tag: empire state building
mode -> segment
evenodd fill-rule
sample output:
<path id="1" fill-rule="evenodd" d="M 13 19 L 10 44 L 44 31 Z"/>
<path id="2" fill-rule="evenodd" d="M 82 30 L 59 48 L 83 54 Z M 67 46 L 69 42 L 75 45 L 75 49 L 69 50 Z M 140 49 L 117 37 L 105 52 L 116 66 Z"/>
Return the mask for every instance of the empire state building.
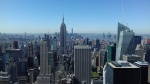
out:
<path id="1" fill-rule="evenodd" d="M 66 52 L 66 37 L 67 31 L 66 30 L 66 26 L 64 22 L 64 16 L 62 22 L 60 29 L 60 52 L 61 54 L 65 54 Z"/>

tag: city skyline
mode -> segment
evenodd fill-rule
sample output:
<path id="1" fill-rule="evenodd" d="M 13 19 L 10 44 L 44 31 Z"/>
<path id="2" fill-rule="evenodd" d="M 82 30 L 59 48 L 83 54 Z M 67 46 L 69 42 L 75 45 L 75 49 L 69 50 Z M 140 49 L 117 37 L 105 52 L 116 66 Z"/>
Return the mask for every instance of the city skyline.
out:
<path id="1" fill-rule="evenodd" d="M 51 32 L 49 33 L 59 32 L 61 22 L 62 22 L 63 15 L 64 13 L 64 17 L 67 31 L 70 33 L 72 28 L 73 28 L 74 32 L 79 33 L 108 33 L 108 32 L 112 33 L 116 33 L 117 31 L 117 23 L 120 22 L 129 27 L 137 33 L 150 33 L 146 30 L 148 30 L 150 26 L 149 24 L 150 20 L 150 9 L 149 0 L 139 1 L 141 0 L 131 0 L 133 1 L 127 0 L 121 0 L 109 1 L 99 0 L 101 1 L 95 0 L 96 1 L 86 0 L 71 1 L 63 0 L 65 1 L 44 0 L 46 1 L 35 0 L 29 1 L 31 0 L 23 0 L 25 1 L 15 0 L 11 1 L 1 0 L 0 3 L 0 14 L 1 12 L 0 21 L 0 32 L 3 33 L 25 33 L 23 32 L 32 33 L 44 33 Z"/>

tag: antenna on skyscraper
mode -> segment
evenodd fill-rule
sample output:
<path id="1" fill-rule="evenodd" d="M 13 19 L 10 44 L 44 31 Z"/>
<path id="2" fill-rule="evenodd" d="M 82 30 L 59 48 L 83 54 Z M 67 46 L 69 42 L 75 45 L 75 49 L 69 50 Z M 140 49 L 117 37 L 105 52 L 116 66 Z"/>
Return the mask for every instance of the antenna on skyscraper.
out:
<path id="1" fill-rule="evenodd" d="M 123 0 L 122 1 L 122 24 L 124 21 L 124 15 L 123 4 Z"/>
<path id="2" fill-rule="evenodd" d="M 64 22 L 64 13 L 63 15 L 63 24 Z"/>
<path id="3" fill-rule="evenodd" d="M 127 27 L 129 25 L 127 24 L 129 23 L 125 22 L 124 17 L 124 5 L 123 0 L 122 1 L 122 23 L 126 24 Z"/>

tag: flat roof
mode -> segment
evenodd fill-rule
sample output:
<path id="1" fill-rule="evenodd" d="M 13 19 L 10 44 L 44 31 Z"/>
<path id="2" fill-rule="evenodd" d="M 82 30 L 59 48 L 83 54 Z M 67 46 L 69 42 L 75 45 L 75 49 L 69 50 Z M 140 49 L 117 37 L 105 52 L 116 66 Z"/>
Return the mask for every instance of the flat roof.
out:
<path id="1" fill-rule="evenodd" d="M 133 64 L 128 62 L 129 64 L 129 66 L 118 66 L 120 67 L 115 66 L 112 62 L 107 63 L 113 68 L 140 68 L 138 67 Z"/>
<path id="2" fill-rule="evenodd" d="M 134 63 L 137 63 L 135 64 L 142 65 L 147 65 L 148 67 L 149 63 L 145 61 L 138 61 Z"/>
<path id="3" fill-rule="evenodd" d="M 20 51 L 22 49 L 8 49 L 5 51 Z"/>
<path id="4" fill-rule="evenodd" d="M 122 56 L 127 57 L 140 57 L 142 56 L 136 55 L 129 55 L 127 54 Z"/>
<path id="5" fill-rule="evenodd" d="M 91 49 L 91 46 L 85 45 L 76 45 L 75 44 L 74 49 Z"/>
<path id="6" fill-rule="evenodd" d="M 1 70 L 0 75 L 3 74 L 7 75 L 7 72 L 2 72 Z"/>
<path id="7" fill-rule="evenodd" d="M 10 77 L 6 76 L 0 76 L 0 78 L 4 79 L 8 79 Z"/>

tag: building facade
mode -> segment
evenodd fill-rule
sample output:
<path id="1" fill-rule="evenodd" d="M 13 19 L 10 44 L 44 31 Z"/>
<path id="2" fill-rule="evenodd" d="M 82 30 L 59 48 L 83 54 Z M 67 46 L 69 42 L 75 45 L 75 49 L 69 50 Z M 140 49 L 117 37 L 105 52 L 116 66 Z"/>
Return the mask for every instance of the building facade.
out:
<path id="1" fill-rule="evenodd" d="M 140 36 L 134 36 L 134 40 L 135 44 L 134 49 L 136 49 L 136 46 L 139 44 L 141 44 L 142 37 Z"/>
<path id="2" fill-rule="evenodd" d="M 107 58 L 107 62 L 114 61 L 115 61 L 116 55 L 116 44 L 115 43 L 111 45 L 110 45 L 107 47 L 108 51 Z"/>
<path id="3" fill-rule="evenodd" d="M 96 42 L 96 47 L 99 52 L 100 49 L 100 41 L 97 37 Z"/>
<path id="4" fill-rule="evenodd" d="M 132 55 L 125 54 L 127 55 L 123 55 L 123 60 L 127 61 L 131 63 L 137 62 L 138 61 L 142 61 L 142 60 L 141 56 L 132 54 Z"/>
<path id="5" fill-rule="evenodd" d="M 18 49 L 19 48 L 18 45 L 18 41 L 13 41 L 13 49 Z"/>
<path id="6" fill-rule="evenodd" d="M 44 74 L 42 75 L 46 74 L 50 74 L 51 73 L 51 69 L 49 64 L 48 63 L 48 49 L 47 42 L 43 40 L 41 41 L 40 52 L 40 74 Z"/>
<path id="7" fill-rule="evenodd" d="M 117 44 L 119 42 L 120 34 L 120 32 L 125 30 L 129 29 L 129 28 L 122 24 L 118 22 L 118 26 L 117 39 Z"/>
<path id="8" fill-rule="evenodd" d="M 84 46 L 76 45 L 78 46 L 74 46 L 74 63 L 75 61 L 74 65 L 74 69 L 75 77 L 77 80 L 76 79 L 76 84 L 81 84 L 83 81 L 87 83 L 85 84 L 90 84 L 91 82 L 91 47 L 89 46 Z"/>
<path id="9" fill-rule="evenodd" d="M 148 69 L 149 65 L 148 62 L 144 61 L 138 61 L 134 63 L 136 66 L 140 67 L 140 80 L 141 78 L 140 83 L 141 84 L 148 84 Z"/>
<path id="10" fill-rule="evenodd" d="M 134 54 L 135 51 L 134 46 L 135 46 L 134 43 L 134 33 L 132 29 L 131 31 L 128 27 L 124 26 L 124 29 L 127 29 L 125 30 L 120 31 L 118 42 L 116 52 L 116 62 L 118 60 L 122 60 L 123 59 L 123 55 L 126 54 Z M 123 26 L 122 24 L 118 24 L 118 30 L 119 30 L 123 27 L 120 27 L 120 25 Z"/>
<path id="11" fill-rule="evenodd" d="M 65 54 L 66 52 L 66 35 L 67 37 L 66 24 L 64 22 L 64 16 L 63 19 L 60 29 L 60 52 L 61 54 Z"/>
<path id="12" fill-rule="evenodd" d="M 49 53 L 49 50 L 48 45 L 46 40 L 41 40 L 40 53 L 40 72 L 39 76 L 38 76 L 36 81 L 37 83 L 38 84 L 51 84 L 50 80 L 51 78 L 50 79 L 51 71 L 51 58 L 53 60 L 51 57 L 51 53 Z"/>
<path id="13" fill-rule="evenodd" d="M 144 54 L 145 56 L 145 52 L 142 45 L 140 44 L 139 43 L 136 47 L 135 51 L 135 55 L 137 55 L 141 56 L 141 58 L 144 62 L 145 57 Z"/>
<path id="14" fill-rule="evenodd" d="M 105 67 L 103 71 L 104 72 L 103 75 L 103 84 L 140 84 L 140 68 L 130 63 L 122 61 L 123 62 L 119 61 L 121 62 L 117 61 L 119 62 L 111 61 L 113 62 L 109 62 Z"/>

